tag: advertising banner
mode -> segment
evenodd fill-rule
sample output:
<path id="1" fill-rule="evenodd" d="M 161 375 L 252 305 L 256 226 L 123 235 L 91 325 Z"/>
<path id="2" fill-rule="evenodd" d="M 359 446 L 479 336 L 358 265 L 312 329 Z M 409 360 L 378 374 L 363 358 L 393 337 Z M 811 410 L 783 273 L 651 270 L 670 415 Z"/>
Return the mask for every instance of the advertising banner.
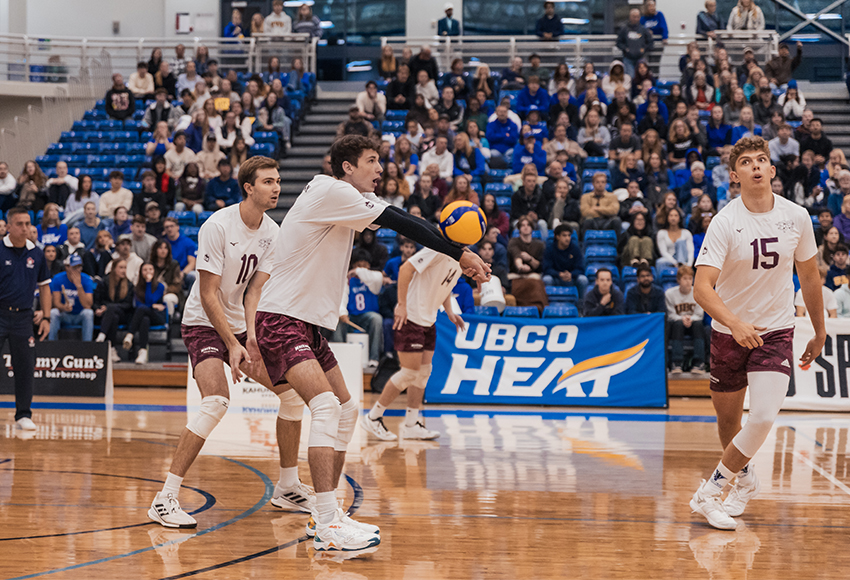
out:
<path id="1" fill-rule="evenodd" d="M 108 343 L 73 341 L 39 341 L 35 338 L 33 346 L 36 356 L 34 375 L 34 396 L 57 396 L 102 397 L 106 395 L 107 381 L 111 382 L 112 367 L 109 358 Z M 0 394 L 14 394 L 14 374 L 18 370 L 13 368 L 7 343 L 0 354 L 4 368 L 0 372 Z M 26 369 L 28 373 L 34 369 Z"/>

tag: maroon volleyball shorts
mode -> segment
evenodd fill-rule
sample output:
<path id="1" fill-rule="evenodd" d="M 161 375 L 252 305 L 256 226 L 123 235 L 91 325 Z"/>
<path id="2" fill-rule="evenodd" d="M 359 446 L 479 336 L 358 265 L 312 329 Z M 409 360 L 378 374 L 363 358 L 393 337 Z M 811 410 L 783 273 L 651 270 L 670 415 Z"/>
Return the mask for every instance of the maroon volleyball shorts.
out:
<path id="1" fill-rule="evenodd" d="M 425 327 L 407 320 L 400 329 L 396 330 L 394 334 L 394 343 L 395 349 L 399 352 L 415 352 L 434 351 L 436 342 L 436 326 Z"/>
<path id="2" fill-rule="evenodd" d="M 711 364 L 710 387 L 713 392 L 737 392 L 748 385 L 747 372 L 778 372 L 790 377 L 793 367 L 793 327 L 770 332 L 762 335 L 763 345 L 754 349 L 749 349 L 738 344 L 731 335 L 712 330 L 711 339 Z"/>
<path id="3" fill-rule="evenodd" d="M 317 360 L 325 373 L 339 365 L 326 340 L 315 325 L 279 313 L 257 312 L 256 323 L 257 341 L 270 379 L 273 385 L 285 383 L 285 374 L 294 366 L 307 360 Z"/>
<path id="4" fill-rule="evenodd" d="M 181 331 L 182 339 L 187 349 L 193 370 L 202 362 L 208 359 L 221 359 L 225 364 L 229 364 L 229 352 L 222 339 L 214 328 L 200 325 L 181 325 Z M 248 333 L 244 332 L 235 336 L 241 345 L 245 346 Z"/>

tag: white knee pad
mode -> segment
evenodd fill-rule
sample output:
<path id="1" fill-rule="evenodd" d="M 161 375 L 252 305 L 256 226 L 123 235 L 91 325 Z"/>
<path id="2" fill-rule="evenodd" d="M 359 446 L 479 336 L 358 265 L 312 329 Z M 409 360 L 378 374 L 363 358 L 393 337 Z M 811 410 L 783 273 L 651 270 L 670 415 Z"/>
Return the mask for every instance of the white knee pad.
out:
<path id="1" fill-rule="evenodd" d="M 419 371 L 415 371 L 407 368 L 402 368 L 390 378 L 392 383 L 400 392 L 404 392 L 408 387 L 417 385 L 417 382 Z"/>
<path id="2" fill-rule="evenodd" d="M 425 388 L 428 380 L 432 371 L 432 364 L 423 364 L 420 368 L 418 375 L 416 387 L 424 389 Z"/>
<path id="3" fill-rule="evenodd" d="M 228 398 L 216 395 L 203 398 L 198 413 L 187 425 L 187 429 L 203 439 L 206 440 L 212 431 L 218 424 L 224 416 L 227 410 L 229 403 Z"/>
<path id="4" fill-rule="evenodd" d="M 347 402 L 342 404 L 337 434 L 336 443 L 334 447 L 335 451 L 342 452 L 346 451 L 349 443 L 353 437 L 354 430 L 357 422 L 359 411 L 359 403 L 352 397 Z"/>
<path id="5" fill-rule="evenodd" d="M 308 447 L 335 447 L 341 412 L 341 406 L 338 399 L 332 392 L 328 391 L 319 394 L 312 398 L 309 404 L 312 417 Z"/>
<path id="6" fill-rule="evenodd" d="M 739 451 L 747 457 L 752 458 L 757 452 L 766 439 L 774 423 L 785 397 L 789 380 L 787 376 L 777 372 L 755 372 L 748 375 L 750 402 L 750 408 L 746 422 L 743 427 L 734 438 L 732 442 Z"/>
<path id="7" fill-rule="evenodd" d="M 304 412 L 305 404 L 303 400 L 294 389 L 289 389 L 279 395 L 280 403 L 278 417 L 283 420 L 296 422 L 302 420 Z"/>

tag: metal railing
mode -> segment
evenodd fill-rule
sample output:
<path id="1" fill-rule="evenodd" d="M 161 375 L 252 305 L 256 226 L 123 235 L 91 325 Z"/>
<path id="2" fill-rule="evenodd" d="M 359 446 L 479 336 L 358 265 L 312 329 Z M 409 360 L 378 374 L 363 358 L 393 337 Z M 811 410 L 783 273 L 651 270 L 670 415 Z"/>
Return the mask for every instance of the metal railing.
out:
<path id="1" fill-rule="evenodd" d="M 449 70 L 452 61 L 456 58 L 469 59 L 474 56 L 479 62 L 488 64 L 494 72 L 508 66 L 514 57 L 519 56 L 526 62 L 533 53 L 541 57 L 541 65 L 550 68 L 565 62 L 576 69 L 591 61 L 596 67 L 606 71 L 611 61 L 622 56 L 621 51 L 616 48 L 616 35 L 569 35 L 560 37 L 559 42 L 545 41 L 536 36 L 532 36 L 382 37 L 381 44 L 391 46 L 396 55 L 400 57 L 403 47 L 410 47 L 415 54 L 421 46 L 428 44 L 442 71 Z M 740 62 L 744 47 L 751 47 L 754 51 L 758 62 L 765 64 L 778 50 L 778 36 L 774 31 L 742 32 L 718 31 L 718 40 L 722 40 L 732 61 Z M 696 40 L 705 54 L 711 54 L 717 41 L 708 37 L 682 36 L 671 36 L 663 52 L 668 53 L 681 45 L 683 54 L 685 44 Z M 648 60 L 652 69 L 663 78 L 668 71 L 661 63 L 662 45 L 659 39 Z M 678 78 L 679 72 L 677 67 L 673 78 Z"/>
<path id="2" fill-rule="evenodd" d="M 14 116 L 12 127 L 0 129 L 0 159 L 8 164 L 11 172 L 16 175 L 23 169 L 25 162 L 43 154 L 50 143 L 57 141 L 62 131 L 66 130 L 101 98 L 112 85 L 113 66 L 108 52 L 102 50 L 97 57 L 86 56 L 77 70 L 77 75 L 66 79 L 68 84 L 57 89 L 62 95 L 53 97 L 42 97 L 41 106 L 29 105 L 25 116 Z"/>

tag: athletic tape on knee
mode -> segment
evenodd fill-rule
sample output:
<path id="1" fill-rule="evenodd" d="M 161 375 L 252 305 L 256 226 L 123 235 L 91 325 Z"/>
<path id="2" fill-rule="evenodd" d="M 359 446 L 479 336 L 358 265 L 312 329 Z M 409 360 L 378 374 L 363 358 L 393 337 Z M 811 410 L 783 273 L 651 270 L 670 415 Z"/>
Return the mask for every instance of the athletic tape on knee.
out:
<path id="1" fill-rule="evenodd" d="M 353 397 L 341 405 L 341 410 L 337 433 L 336 443 L 334 447 L 335 451 L 341 452 L 346 451 L 347 447 L 353 436 L 359 413 L 359 404 Z"/>
<path id="2" fill-rule="evenodd" d="M 416 386 L 419 372 L 406 368 L 402 368 L 390 378 L 392 383 L 400 392 L 404 392 L 409 386 Z"/>
<path id="3" fill-rule="evenodd" d="M 733 439 L 732 443 L 745 457 L 753 458 L 768 436 L 784 400 L 787 391 L 788 377 L 784 374 L 773 372 L 755 372 L 748 375 L 750 402 L 750 408 L 745 425 Z"/>
<path id="4" fill-rule="evenodd" d="M 229 404 L 229 400 L 225 397 L 216 395 L 203 398 L 198 413 L 187 425 L 187 429 L 203 439 L 206 440 L 212 431 L 218 424 L 224 416 Z"/>
<path id="5" fill-rule="evenodd" d="M 424 389 L 426 385 L 432 371 L 432 364 L 424 364 L 420 366 L 417 381 L 417 387 Z"/>
<path id="6" fill-rule="evenodd" d="M 290 421 L 301 421 L 303 417 L 305 405 L 303 400 L 294 389 L 290 389 L 279 395 L 280 403 L 278 417 L 283 420 Z"/>
<path id="7" fill-rule="evenodd" d="M 309 404 L 312 417 L 308 447 L 335 447 L 341 411 L 341 406 L 338 399 L 333 393 L 328 391 L 319 394 L 312 398 Z"/>

